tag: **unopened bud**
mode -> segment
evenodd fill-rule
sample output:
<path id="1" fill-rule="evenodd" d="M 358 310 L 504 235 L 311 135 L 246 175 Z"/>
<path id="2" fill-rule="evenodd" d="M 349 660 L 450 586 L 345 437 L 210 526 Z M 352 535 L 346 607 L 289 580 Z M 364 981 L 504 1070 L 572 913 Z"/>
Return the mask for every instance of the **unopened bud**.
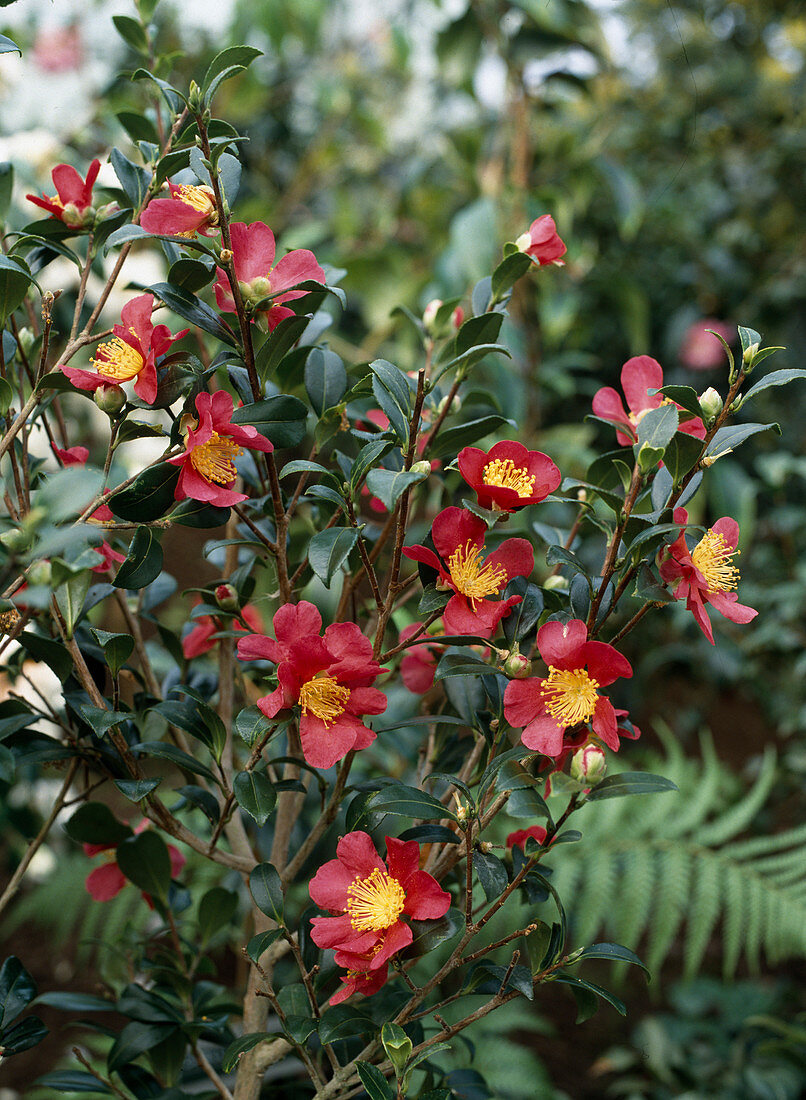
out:
<path id="1" fill-rule="evenodd" d="M 515 242 L 515 245 L 519 252 L 526 253 L 532 245 L 531 236 L 530 232 L 525 232 L 519 236 Z"/>
<path id="2" fill-rule="evenodd" d="M 585 503 L 587 500 L 587 490 L 583 488 L 580 488 L 577 493 L 577 500 L 581 503 Z"/>
<path id="3" fill-rule="evenodd" d="M 549 590 L 565 590 L 568 586 L 567 580 L 559 574 L 549 576 L 543 583 L 542 588 Z"/>
<path id="4" fill-rule="evenodd" d="M 28 548 L 32 540 L 32 532 L 14 528 L 6 531 L 0 534 L 0 543 L 12 554 L 22 553 Z"/>
<path id="5" fill-rule="evenodd" d="M 96 215 L 95 208 L 88 206 L 81 211 L 75 203 L 69 202 L 64 207 L 61 216 L 63 223 L 70 228 L 77 229 L 86 227 L 94 222 Z"/>
<path id="6" fill-rule="evenodd" d="M 754 343 L 745 348 L 742 358 L 743 364 L 747 367 L 751 367 L 756 356 L 759 350 L 759 343 Z"/>
<path id="7" fill-rule="evenodd" d="M 240 603 L 237 590 L 232 584 L 226 583 L 217 586 L 215 590 L 215 596 L 217 604 L 222 610 L 232 612 L 237 611 Z"/>
<path id="8" fill-rule="evenodd" d="M 32 564 L 27 572 L 27 580 L 30 584 L 48 586 L 51 581 L 52 571 L 50 562 L 45 559 L 40 559 Z"/>
<path id="9" fill-rule="evenodd" d="M 454 329 L 458 330 L 461 326 L 464 320 L 464 310 L 460 307 L 456 307 L 451 316 L 451 322 Z"/>
<path id="10" fill-rule="evenodd" d="M 528 677 L 531 672 L 531 662 L 526 656 L 515 649 L 508 654 L 503 664 L 503 672 L 511 679 L 523 679 Z"/>
<path id="11" fill-rule="evenodd" d="M 96 225 L 120 210 L 118 203 L 113 201 L 105 204 L 98 208 L 95 214 L 95 223 Z"/>
<path id="12" fill-rule="evenodd" d="M 480 841 L 478 845 L 478 850 L 484 854 L 489 854 L 493 849 L 493 844 L 489 841 Z"/>
<path id="13" fill-rule="evenodd" d="M 202 103 L 202 94 L 200 88 L 195 80 L 191 80 L 189 85 L 188 102 L 189 109 L 194 112 L 198 111 Z"/>
<path id="14" fill-rule="evenodd" d="M 427 460 L 419 460 L 412 465 L 411 470 L 412 473 L 416 473 L 422 475 L 428 475 L 431 471 L 431 463 Z"/>
<path id="15" fill-rule="evenodd" d="M 455 791 L 453 797 L 455 801 L 456 807 L 455 811 L 457 820 L 460 824 L 466 823 L 468 819 L 468 806 L 464 803 Z"/>
<path id="16" fill-rule="evenodd" d="M 704 415 L 706 426 L 710 426 L 716 419 L 722 411 L 723 407 L 723 401 L 719 393 L 712 387 L 708 387 L 699 397 L 699 403 Z"/>
<path id="17" fill-rule="evenodd" d="M 230 262 L 233 258 L 233 252 L 229 249 L 221 249 L 219 256 L 220 261 L 225 264 Z"/>
<path id="18" fill-rule="evenodd" d="M 454 413 L 458 412 L 461 407 L 461 401 L 458 395 L 455 395 L 452 399 L 449 412 Z M 437 410 L 438 415 L 442 415 L 447 408 L 448 404 L 448 395 L 446 395 L 439 403 Z"/>
<path id="19" fill-rule="evenodd" d="M 122 410 L 126 403 L 127 398 L 125 393 L 121 387 L 117 385 L 101 386 L 95 390 L 94 399 L 97 407 L 111 417 L 115 416 Z"/>
<path id="20" fill-rule="evenodd" d="M 603 779 L 606 771 L 607 763 L 603 750 L 593 743 L 589 743 L 576 751 L 572 758 L 570 770 L 571 778 L 588 786 L 596 785 Z"/>
<path id="21" fill-rule="evenodd" d="M 438 312 L 443 303 L 441 299 L 432 299 L 427 305 L 424 310 L 422 317 L 423 326 L 429 333 L 433 326 Z"/>

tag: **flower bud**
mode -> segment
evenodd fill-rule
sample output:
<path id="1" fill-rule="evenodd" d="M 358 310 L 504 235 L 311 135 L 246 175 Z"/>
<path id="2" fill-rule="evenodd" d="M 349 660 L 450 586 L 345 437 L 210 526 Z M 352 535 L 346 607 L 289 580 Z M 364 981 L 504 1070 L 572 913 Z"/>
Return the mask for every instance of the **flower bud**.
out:
<path id="1" fill-rule="evenodd" d="M 428 475 L 431 471 L 431 463 L 427 460 L 419 460 L 412 465 L 411 472 L 423 475 Z"/>
<path id="2" fill-rule="evenodd" d="M 468 807 L 455 791 L 453 795 L 456 807 L 455 811 L 457 820 L 460 825 L 466 824 L 468 817 Z"/>
<path id="3" fill-rule="evenodd" d="M 551 575 L 543 582 L 542 587 L 548 590 L 557 590 L 561 591 L 567 589 L 568 585 L 567 579 L 559 574 Z"/>
<path id="4" fill-rule="evenodd" d="M 587 490 L 581 487 L 577 492 L 577 500 L 581 503 L 585 503 L 587 500 Z"/>
<path id="5" fill-rule="evenodd" d="M 36 337 L 32 330 L 28 326 L 24 326 L 18 329 L 17 337 L 17 341 L 20 347 L 26 356 L 30 354 Z"/>
<path id="6" fill-rule="evenodd" d="M 222 248 L 219 254 L 219 258 L 222 263 L 226 264 L 233 260 L 233 253 L 231 249 Z"/>
<path id="7" fill-rule="evenodd" d="M 27 580 L 30 584 L 48 586 L 51 581 L 52 570 L 50 562 L 46 559 L 41 559 L 34 562 L 29 568 L 27 572 Z"/>
<path id="8" fill-rule="evenodd" d="M 703 412 L 706 426 L 710 426 L 716 419 L 722 411 L 723 407 L 723 401 L 720 395 L 713 387 L 708 387 L 699 397 L 699 402 Z"/>
<path id="9" fill-rule="evenodd" d="M 749 368 L 753 366 L 753 361 L 758 353 L 759 349 L 759 343 L 754 343 L 745 348 L 742 359 L 744 365 Z"/>
<path id="10" fill-rule="evenodd" d="M 217 586 L 215 590 L 215 598 L 218 605 L 222 610 L 230 612 L 238 611 L 240 603 L 237 590 L 232 584 L 226 583 Z"/>
<path id="11" fill-rule="evenodd" d="M 30 546 L 32 539 L 32 532 L 16 528 L 12 528 L 3 532 L 0 536 L 0 543 L 12 554 L 22 553 Z"/>
<path id="12" fill-rule="evenodd" d="M 70 228 L 77 229 L 83 228 L 93 223 L 96 216 L 96 212 L 94 208 L 89 206 L 81 210 L 75 203 L 69 202 L 64 207 L 61 215 L 61 219 L 64 224 Z"/>
<path id="13" fill-rule="evenodd" d="M 113 201 L 108 203 L 107 203 L 98 208 L 95 214 L 95 224 L 98 224 L 115 213 L 119 211 L 119 204 Z"/>
<path id="14" fill-rule="evenodd" d="M 422 317 L 423 325 L 427 332 L 431 333 L 437 313 L 444 302 L 437 298 L 430 301 L 425 308 Z"/>
<path id="15" fill-rule="evenodd" d="M 195 80 L 191 80 L 189 85 L 188 102 L 189 109 L 193 112 L 198 112 L 202 103 L 202 95 L 200 87 Z"/>
<path id="16" fill-rule="evenodd" d="M 461 326 L 464 320 L 464 311 L 461 307 L 457 306 L 454 310 L 451 316 L 451 323 L 454 329 L 458 330 Z"/>
<path id="17" fill-rule="evenodd" d="M 607 765 L 606 758 L 603 750 L 593 743 L 589 743 L 576 751 L 572 758 L 570 770 L 571 778 L 588 786 L 593 786 L 599 783 L 604 777 Z"/>
<path id="18" fill-rule="evenodd" d="M 98 408 L 112 417 L 116 416 L 123 408 L 126 403 L 127 398 L 125 393 L 121 387 L 117 385 L 112 385 L 108 386 L 104 385 L 97 388 L 94 395 L 94 400 Z"/>
<path id="19" fill-rule="evenodd" d="M 528 658 L 519 652 L 517 647 L 506 656 L 502 667 L 505 674 L 511 679 L 522 679 L 526 678 L 530 675 L 532 666 Z"/>
<path id="20" fill-rule="evenodd" d="M 488 841 L 480 841 L 478 844 L 478 850 L 484 854 L 488 854 L 492 852 L 493 848 L 492 842 Z"/>
<path id="21" fill-rule="evenodd" d="M 531 235 L 528 231 L 519 236 L 515 242 L 516 247 L 518 251 L 524 253 L 528 251 L 532 244 Z"/>
<path id="22" fill-rule="evenodd" d="M 461 400 L 458 395 L 455 395 L 450 406 L 450 413 L 457 413 L 461 407 Z M 442 415 L 443 411 L 447 408 L 448 398 L 447 394 L 439 403 L 437 410 L 437 415 Z"/>

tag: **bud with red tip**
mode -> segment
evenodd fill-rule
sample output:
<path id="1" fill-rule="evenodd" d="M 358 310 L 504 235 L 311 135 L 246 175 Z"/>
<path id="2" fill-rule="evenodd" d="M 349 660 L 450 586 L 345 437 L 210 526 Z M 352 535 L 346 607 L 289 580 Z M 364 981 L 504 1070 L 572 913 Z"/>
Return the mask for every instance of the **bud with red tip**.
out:
<path id="1" fill-rule="evenodd" d="M 237 590 L 232 584 L 226 583 L 217 586 L 215 590 L 215 596 L 218 606 L 224 611 L 231 612 L 235 612 L 239 609 L 240 603 Z"/>
<path id="2" fill-rule="evenodd" d="M 103 412 L 107 413 L 111 417 L 115 417 L 122 410 L 126 403 L 127 399 L 125 392 L 119 385 L 102 385 L 96 388 L 94 394 L 94 400 L 98 408 Z"/>
<path id="3" fill-rule="evenodd" d="M 588 743 L 573 754 L 570 770 L 571 778 L 588 787 L 596 785 L 604 778 L 607 765 L 605 754 L 600 747 L 592 743 Z"/>

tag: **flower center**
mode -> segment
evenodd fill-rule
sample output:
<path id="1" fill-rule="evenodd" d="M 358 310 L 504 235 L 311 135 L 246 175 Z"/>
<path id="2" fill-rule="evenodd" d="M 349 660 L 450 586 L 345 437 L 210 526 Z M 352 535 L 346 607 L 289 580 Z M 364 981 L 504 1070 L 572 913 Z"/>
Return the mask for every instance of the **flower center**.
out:
<path id="1" fill-rule="evenodd" d="M 97 350 L 97 357 L 91 360 L 100 374 L 111 379 L 116 383 L 128 381 L 136 377 L 142 369 L 145 362 L 142 355 L 133 347 L 117 335 L 111 340 L 100 345 Z"/>
<path id="2" fill-rule="evenodd" d="M 325 675 L 314 678 L 302 685 L 299 695 L 299 702 L 304 716 L 310 713 L 317 717 L 327 726 L 333 723 L 344 711 L 350 696 L 350 689 L 341 685 L 331 676 Z"/>
<path id="3" fill-rule="evenodd" d="M 404 908 L 406 895 L 400 883 L 386 872 L 376 867 L 367 878 L 354 880 L 348 891 L 348 911 L 353 928 L 359 932 L 384 930 L 395 924 Z"/>
<path id="4" fill-rule="evenodd" d="M 243 453 L 242 449 L 229 437 L 213 432 L 208 441 L 193 448 L 190 457 L 191 463 L 200 475 L 210 482 L 225 485 L 233 481 L 238 474 L 232 459 Z"/>
<path id="5" fill-rule="evenodd" d="M 487 564 L 482 566 L 479 562 L 480 549 L 468 540 L 465 545 L 457 548 L 448 559 L 448 568 L 453 582 L 457 590 L 468 598 L 475 611 L 476 601 L 499 591 L 508 579 L 504 567 Z"/>
<path id="6" fill-rule="evenodd" d="M 179 185 L 179 200 L 198 211 L 207 214 L 213 213 L 215 209 L 213 199 L 213 194 L 210 188 L 202 186 Z"/>
<path id="7" fill-rule="evenodd" d="M 485 485 L 505 488 L 515 491 L 521 499 L 529 498 L 533 493 L 536 477 L 529 474 L 526 468 L 516 466 L 512 459 L 496 459 L 485 466 L 482 474 Z"/>
<path id="8" fill-rule="evenodd" d="M 587 721 L 593 716 L 599 696 L 597 691 L 599 684 L 595 679 L 591 678 L 585 669 L 561 670 L 549 665 L 549 677 L 543 681 L 541 692 L 548 713 L 562 725 L 568 727 Z"/>
<path id="9" fill-rule="evenodd" d="M 732 549 L 721 534 L 710 528 L 691 553 L 693 563 L 703 576 L 710 592 L 734 591 L 737 587 L 739 578 L 739 569 L 731 564 L 731 559 L 740 552 Z"/>

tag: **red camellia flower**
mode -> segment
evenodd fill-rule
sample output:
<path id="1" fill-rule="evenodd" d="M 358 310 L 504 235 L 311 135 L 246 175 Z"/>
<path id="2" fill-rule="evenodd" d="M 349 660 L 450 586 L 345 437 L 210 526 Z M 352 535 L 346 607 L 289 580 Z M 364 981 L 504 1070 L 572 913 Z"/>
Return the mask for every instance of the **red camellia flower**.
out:
<path id="1" fill-rule="evenodd" d="M 474 634 L 484 637 L 490 636 L 501 620 L 522 597 L 516 596 L 496 601 L 487 598 L 500 592 L 514 576 L 529 576 L 534 566 L 534 553 L 531 544 L 525 539 L 515 538 L 504 541 L 482 561 L 486 523 L 465 509 L 450 506 L 437 516 L 432 527 L 432 537 L 437 553 L 421 544 L 403 549 L 404 556 L 438 570 L 437 587 L 451 589 L 454 593 L 442 614 L 447 634 Z"/>
<path id="2" fill-rule="evenodd" d="M 86 855 L 91 858 L 106 852 L 105 862 L 91 871 L 85 882 L 86 889 L 94 900 L 104 902 L 112 900 L 129 882 L 117 864 L 114 854 L 116 848 L 116 844 L 92 844 L 86 843 L 82 846 Z M 186 861 L 185 857 L 175 846 L 168 844 L 172 878 L 176 878 L 181 871 Z M 148 821 L 144 820 L 135 828 L 134 833 L 138 834 L 148 827 Z M 153 907 L 150 896 L 143 892 L 143 897 L 152 909 Z"/>
<path id="3" fill-rule="evenodd" d="M 93 159 L 84 181 L 72 166 L 65 164 L 57 165 L 52 172 L 52 178 L 57 194 L 51 197 L 27 194 L 26 199 L 49 212 L 51 216 L 60 220 L 70 228 L 77 229 L 88 226 L 94 219 L 95 211 L 92 206 L 92 190 L 100 168 L 100 160 Z"/>
<path id="4" fill-rule="evenodd" d="M 302 600 L 298 605 L 284 605 L 275 614 L 273 623 L 277 639 L 253 635 L 238 641 L 238 655 L 242 660 L 263 659 L 277 663 L 279 687 L 272 693 L 258 700 L 256 705 L 270 718 L 297 705 L 301 708 L 299 727 L 303 756 L 312 767 L 329 768 L 353 749 L 365 748 L 375 740 L 375 733 L 360 720 L 366 714 L 381 714 L 386 709 L 387 699 L 383 692 L 371 686 L 383 669 L 373 658 L 371 643 L 353 622 L 331 624 L 320 637 L 322 618 L 314 605 Z"/>
<path id="5" fill-rule="evenodd" d="M 218 231 L 218 213 L 215 205 L 213 189 L 207 186 L 178 185 L 168 182 L 170 197 L 153 199 L 141 216 L 140 225 L 150 233 L 191 238 L 198 232 L 208 237 Z"/>
<path id="6" fill-rule="evenodd" d="M 503 512 L 513 512 L 528 505 L 538 503 L 560 486 L 561 476 L 559 469 L 547 455 L 536 451 L 530 451 L 519 442 L 506 440 L 497 443 L 487 452 L 475 447 L 465 447 L 458 455 L 459 470 L 465 480 L 476 492 L 480 507 Z"/>
<path id="7" fill-rule="evenodd" d="M 93 372 L 64 366 L 62 370 L 78 389 L 93 390 L 134 380 L 134 392 L 146 403 L 153 403 L 157 394 L 156 358 L 166 353 L 172 343 L 186 335 L 190 329 L 185 329 L 174 335 L 162 324 L 154 326 L 152 322 L 153 295 L 146 293 L 130 300 L 121 311 L 121 323 L 114 326 L 112 339 L 98 346 L 95 359 L 91 360 L 97 369 Z"/>
<path id="8" fill-rule="evenodd" d="M 610 701 L 599 693 L 599 689 L 613 683 L 618 677 L 632 677 L 632 669 L 628 661 L 611 646 L 605 643 L 588 640 L 585 623 L 577 619 L 564 623 L 552 620 L 541 627 L 537 635 L 537 646 L 550 671 L 548 677 L 509 681 L 504 696 L 505 719 L 514 727 L 523 727 L 522 741 L 528 747 L 552 758 L 562 754 L 565 732 L 589 721 L 595 734 L 612 749 L 617 750 L 619 745 L 617 714 Z"/>
<path id="9" fill-rule="evenodd" d="M 416 920 L 437 919 L 445 914 L 450 904 L 450 897 L 430 874 L 419 869 L 420 846 L 415 840 L 406 842 L 386 836 L 387 863 L 379 856 L 369 834 L 356 830 L 341 838 L 337 846 L 337 858 L 324 864 L 310 883 L 310 896 L 315 904 L 337 916 L 312 919 L 312 939 L 319 947 L 335 949 L 335 963 L 359 974 L 371 974 L 385 967 L 391 957 L 413 941 L 412 929 L 402 918 L 407 916 Z"/>
<path id="10" fill-rule="evenodd" d="M 294 250 L 285 255 L 274 265 L 276 247 L 274 235 L 270 228 L 262 222 L 248 224 L 232 222 L 230 229 L 234 268 L 244 303 L 253 306 L 270 295 L 277 295 L 268 308 L 262 311 L 269 330 L 273 330 L 281 320 L 294 314 L 280 303 L 305 296 L 306 291 L 286 289 L 309 280 L 325 284 L 325 275 L 312 252 L 304 249 Z M 229 312 L 235 312 L 235 305 L 227 275 L 221 268 L 217 268 L 218 278 L 214 288 L 219 309 Z"/>
<path id="11" fill-rule="evenodd" d="M 371 956 L 366 956 L 366 969 L 361 970 L 351 969 L 340 979 L 343 984 L 341 989 L 330 998 L 328 1003 L 332 1006 L 341 1003 L 355 993 L 359 993 L 365 996 L 370 996 L 379 991 L 388 979 L 388 963 L 373 971 L 368 969 Z"/>
<path id="12" fill-rule="evenodd" d="M 592 407 L 595 415 L 612 423 L 617 429 L 617 440 L 619 444 L 631 446 L 637 441 L 637 428 L 646 413 L 665 404 L 672 404 L 687 417 L 691 416 L 672 400 L 659 393 L 649 394 L 649 389 L 660 389 L 663 385 L 663 368 L 654 358 L 645 355 L 631 358 L 624 363 L 621 373 L 621 383 L 630 411 L 626 413 L 620 394 L 611 387 L 603 387 L 594 395 Z M 705 426 L 699 417 L 683 420 L 679 427 L 680 431 L 700 439 L 705 437 Z"/>
<path id="13" fill-rule="evenodd" d="M 560 259 L 567 251 L 566 246 L 557 233 L 555 223 L 551 215 L 543 215 L 532 222 L 528 232 L 521 235 L 515 243 L 519 250 L 527 254 L 540 266 L 551 264 L 561 266 L 565 263 Z"/>
<path id="14" fill-rule="evenodd" d="M 542 826 L 536 825 L 525 829 L 519 829 L 507 835 L 506 840 L 506 848 L 512 848 L 516 845 L 525 851 L 526 842 L 530 837 L 536 840 L 538 844 L 542 845 L 545 840 L 548 831 Z"/>
<path id="15" fill-rule="evenodd" d="M 245 447 L 265 452 L 273 452 L 273 444 L 250 425 L 232 424 L 233 402 L 232 396 L 223 390 L 212 394 L 204 392 L 196 397 L 197 423 L 185 432 L 185 452 L 167 461 L 182 467 L 175 493 L 177 501 L 188 497 L 220 507 L 228 507 L 248 499 L 246 494 L 235 492 L 231 488 L 237 477 L 237 471 L 233 461 Z"/>
<path id="16" fill-rule="evenodd" d="M 430 645 L 428 634 L 422 633 L 422 641 L 407 648 L 401 662 L 401 676 L 407 689 L 415 694 L 424 694 L 433 686 L 436 667 L 438 659 L 438 648 Z M 422 623 L 413 623 L 400 630 L 399 642 L 406 641 L 420 630 Z"/>
<path id="17" fill-rule="evenodd" d="M 188 660 L 212 650 L 219 641 L 214 636 L 224 628 L 220 619 L 210 615 L 202 615 L 193 620 L 195 624 L 191 630 L 182 640 L 182 648 L 184 657 Z M 237 631 L 240 627 L 246 632 L 260 632 L 263 628 L 263 622 L 258 610 L 251 605 L 246 605 L 234 619 L 234 627 Z M 195 601 L 196 605 L 201 602 L 200 598 Z"/>
<path id="18" fill-rule="evenodd" d="M 683 527 L 677 540 L 668 547 L 660 568 L 661 577 L 666 584 L 677 584 L 674 593 L 675 599 L 686 598 L 686 605 L 709 641 L 714 644 L 713 632 L 705 604 L 710 605 L 731 621 L 742 624 L 751 621 L 758 614 L 757 610 L 739 603 L 736 590 L 739 579 L 739 569 L 731 563 L 738 554 L 739 527 L 735 520 L 726 516 L 718 520 L 690 551 L 686 542 L 684 530 L 689 518 L 686 509 L 679 508 L 674 511 L 674 521 Z"/>

